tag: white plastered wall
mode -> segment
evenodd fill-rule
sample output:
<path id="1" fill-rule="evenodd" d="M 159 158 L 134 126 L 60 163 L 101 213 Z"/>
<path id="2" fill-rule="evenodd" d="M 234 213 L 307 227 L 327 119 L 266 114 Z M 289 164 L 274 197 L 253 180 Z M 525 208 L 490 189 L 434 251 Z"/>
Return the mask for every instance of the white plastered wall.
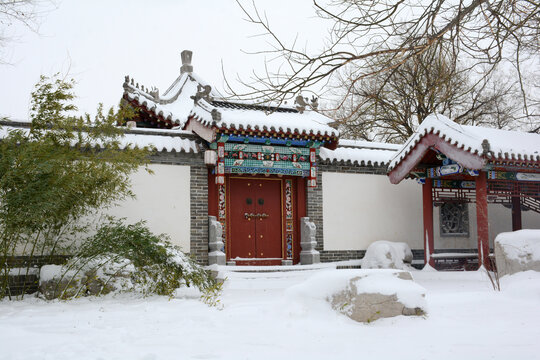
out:
<path id="1" fill-rule="evenodd" d="M 181 247 L 183 251 L 189 252 L 190 248 L 190 166 L 152 164 L 148 167 L 153 170 L 154 174 L 148 174 L 143 168 L 131 176 L 132 190 L 137 198 L 124 201 L 108 211 L 108 213 L 117 217 L 125 217 L 128 223 L 133 223 L 144 219 L 151 231 L 156 234 L 167 233 L 172 243 Z"/>
<path id="2" fill-rule="evenodd" d="M 412 180 L 405 180 L 397 185 L 391 184 L 387 176 L 366 174 L 353 174 L 322 172 L 323 194 L 323 224 L 324 250 L 365 250 L 374 241 L 380 240 L 399 241 L 407 242 L 411 248 L 418 249 L 423 248 L 421 186 Z"/>
<path id="3" fill-rule="evenodd" d="M 412 180 L 404 180 L 398 185 L 391 184 L 387 176 L 381 175 L 323 172 L 323 226 L 324 250 L 365 250 L 375 240 L 406 241 L 412 249 L 423 249 L 423 225 L 421 185 Z M 469 237 L 440 237 L 439 207 L 434 207 L 434 234 L 435 249 L 477 249 L 476 204 L 469 204 Z M 489 234 L 491 246 L 497 234 L 512 230 L 511 210 L 499 204 L 488 204 Z M 540 229 L 540 214 L 526 210 L 522 215 L 522 224 L 524 229 Z"/>

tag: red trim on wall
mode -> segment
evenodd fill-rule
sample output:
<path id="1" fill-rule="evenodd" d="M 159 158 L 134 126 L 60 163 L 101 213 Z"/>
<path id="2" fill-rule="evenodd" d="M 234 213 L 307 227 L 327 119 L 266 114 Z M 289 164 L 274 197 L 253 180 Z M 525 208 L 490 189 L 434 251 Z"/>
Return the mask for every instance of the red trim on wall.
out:
<path id="1" fill-rule="evenodd" d="M 296 264 L 300 262 L 300 254 L 301 250 L 300 243 L 300 238 L 301 234 L 300 229 L 300 219 L 306 216 L 307 201 L 306 196 L 306 188 L 307 186 L 305 178 L 297 177 L 295 182 L 296 194 L 295 209 L 296 207 L 295 218 L 295 236 L 293 244 L 293 250 L 294 254 L 293 263 Z"/>
<path id="2" fill-rule="evenodd" d="M 423 223 L 424 229 L 423 233 L 424 241 L 424 263 L 427 264 L 428 262 L 428 254 L 427 249 L 429 246 L 429 263 L 433 268 L 434 262 L 432 256 L 434 252 L 434 242 L 433 219 L 433 211 L 432 188 L 432 179 L 427 178 L 425 183 L 422 187 L 423 211 Z"/>
<path id="3" fill-rule="evenodd" d="M 211 216 L 218 216 L 218 190 L 217 186 L 215 182 L 215 175 L 213 174 L 211 169 L 209 169 L 208 172 L 208 215 Z"/>
<path id="4" fill-rule="evenodd" d="M 476 206 L 477 226 L 478 248 L 479 265 L 484 265 L 488 270 L 491 268 L 489 260 L 489 254 L 490 250 L 489 245 L 488 205 L 487 200 L 487 173 L 481 170 L 480 173 L 476 180 Z"/>
<path id="5" fill-rule="evenodd" d="M 297 213 L 299 218 L 307 216 L 306 215 L 306 179 L 301 177 L 297 177 L 299 178 L 296 178 L 297 196 Z"/>
<path id="6" fill-rule="evenodd" d="M 521 204 L 521 200 L 519 196 L 515 196 L 513 197 L 512 198 L 512 231 L 517 231 L 522 229 L 522 225 Z"/>

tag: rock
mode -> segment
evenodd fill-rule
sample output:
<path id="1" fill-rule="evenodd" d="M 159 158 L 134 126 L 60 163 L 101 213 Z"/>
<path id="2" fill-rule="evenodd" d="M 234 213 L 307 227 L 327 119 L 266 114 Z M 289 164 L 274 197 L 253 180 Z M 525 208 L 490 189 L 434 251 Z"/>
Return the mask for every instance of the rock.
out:
<path id="1" fill-rule="evenodd" d="M 496 238 L 494 242 L 494 251 L 497 270 L 500 277 L 507 275 L 529 270 L 540 271 L 540 230 L 518 230 L 520 231 L 500 233 Z"/>
<path id="2" fill-rule="evenodd" d="M 56 298 L 67 299 L 78 296 L 89 296 L 104 295 L 116 291 L 129 285 L 133 272 L 132 267 L 128 267 L 125 263 L 109 263 L 99 266 L 90 263 L 83 269 L 70 269 L 57 265 L 46 265 L 41 268 L 40 275 L 39 291 L 48 301 Z"/>
<path id="3" fill-rule="evenodd" d="M 426 314 L 425 289 L 413 282 L 411 274 L 407 272 L 397 271 L 390 272 L 382 270 L 378 272 L 365 272 L 349 279 L 346 288 L 328 297 L 333 309 L 342 313 L 353 320 L 360 322 L 370 322 L 378 319 L 402 315 L 409 316 L 414 315 L 418 316 Z"/>
<path id="4" fill-rule="evenodd" d="M 49 280 L 44 281 L 40 281 L 39 288 L 40 293 L 48 300 L 59 298 L 65 299 L 73 297 L 78 293 L 79 287 L 77 282 L 73 282 L 70 278 L 65 278 L 61 279 L 57 278 L 54 278 Z"/>
<path id="5" fill-rule="evenodd" d="M 411 250 L 407 243 L 401 242 L 379 241 L 374 241 L 368 248 L 362 261 L 362 269 L 400 269 L 407 270 L 411 268 L 410 264 L 411 264 L 413 257 L 412 251 Z"/>
<path id="6" fill-rule="evenodd" d="M 105 279 L 97 275 L 95 270 L 92 270 L 85 273 L 85 275 L 82 280 L 82 284 L 84 284 L 85 295 L 95 296 L 98 295 L 105 295 L 118 289 L 114 286 L 116 277 L 123 277 L 123 274 L 117 274 L 112 276 L 112 278 Z"/>

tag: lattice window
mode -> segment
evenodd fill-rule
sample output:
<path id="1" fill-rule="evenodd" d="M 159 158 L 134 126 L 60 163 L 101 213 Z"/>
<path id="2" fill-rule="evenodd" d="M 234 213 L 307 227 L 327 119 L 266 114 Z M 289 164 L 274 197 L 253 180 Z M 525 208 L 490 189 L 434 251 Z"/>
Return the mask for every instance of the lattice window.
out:
<path id="1" fill-rule="evenodd" d="M 445 202 L 440 207 L 440 230 L 441 236 L 469 236 L 469 223 L 468 204 L 461 202 Z"/>

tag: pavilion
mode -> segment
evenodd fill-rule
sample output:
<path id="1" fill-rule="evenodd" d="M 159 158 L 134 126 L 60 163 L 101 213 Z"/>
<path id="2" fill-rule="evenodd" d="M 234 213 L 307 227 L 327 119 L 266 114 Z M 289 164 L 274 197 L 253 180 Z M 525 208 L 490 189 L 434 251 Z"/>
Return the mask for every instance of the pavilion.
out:
<path id="1" fill-rule="evenodd" d="M 540 134 L 495 129 L 457 124 L 444 116 L 436 114 L 426 118 L 415 133 L 396 154 L 389 164 L 388 173 L 391 183 L 397 184 L 406 178 L 416 178 L 422 185 L 423 210 L 424 262 L 433 266 L 434 243 L 433 222 L 433 205 L 450 202 L 465 203 L 476 203 L 477 236 L 478 242 L 478 264 L 489 268 L 491 264 L 489 260 L 490 249 L 489 240 L 488 203 L 498 203 L 512 208 L 512 230 L 516 231 L 522 228 L 521 214 L 522 208 L 540 213 Z"/>

